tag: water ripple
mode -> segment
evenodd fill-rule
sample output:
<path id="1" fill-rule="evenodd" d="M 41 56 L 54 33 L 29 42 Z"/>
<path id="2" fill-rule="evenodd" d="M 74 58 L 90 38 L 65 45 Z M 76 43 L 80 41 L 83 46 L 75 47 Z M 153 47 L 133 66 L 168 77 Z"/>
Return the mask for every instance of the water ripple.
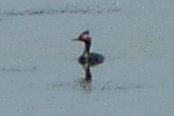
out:
<path id="1" fill-rule="evenodd" d="M 56 9 L 44 9 L 32 10 L 16 11 L 10 11 L 0 12 L 0 15 L 5 16 L 24 16 L 39 15 L 57 14 L 66 14 L 64 13 L 69 14 L 96 14 L 109 13 L 113 13 L 120 12 L 121 10 L 121 8 L 115 7 L 106 8 L 102 8 L 99 6 L 92 7 L 88 6 L 84 8 L 73 7 L 65 6 L 64 8 Z"/>

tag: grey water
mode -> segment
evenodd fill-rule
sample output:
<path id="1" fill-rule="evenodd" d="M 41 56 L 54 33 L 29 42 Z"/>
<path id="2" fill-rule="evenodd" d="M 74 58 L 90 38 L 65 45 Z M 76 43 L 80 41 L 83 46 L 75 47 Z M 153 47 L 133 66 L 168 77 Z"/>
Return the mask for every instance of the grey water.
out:
<path id="1" fill-rule="evenodd" d="M 173 89 L 173 69 L 174 65 L 173 44 L 173 30 L 174 26 L 172 14 L 173 8 L 173 2 L 169 1 L 165 2 L 161 1 L 129 1 L 125 0 L 116 2 L 112 0 L 108 2 L 104 1 L 100 2 L 99 1 L 91 2 L 87 1 L 84 3 L 78 0 L 78 5 L 72 1 L 64 4 L 63 6 L 55 1 L 58 6 L 51 2 L 44 2 L 40 7 L 40 3 L 31 0 L 32 5 L 28 6 L 22 2 L 19 4 L 9 4 L 8 8 L 2 5 L 0 15 L 0 99 L 0 111 L 2 116 L 17 116 L 24 115 L 29 116 L 33 115 L 38 116 L 70 116 L 82 115 L 85 116 L 94 116 L 98 115 L 103 116 L 109 115 L 112 116 L 119 115 L 128 116 L 132 115 L 151 116 L 172 116 L 174 105 L 172 101 L 174 100 Z M 100 53 L 105 56 L 105 60 L 102 64 L 92 67 L 85 68 L 78 63 L 78 58 L 82 53 L 84 48 L 83 44 L 78 44 L 72 41 L 72 38 L 76 37 L 86 29 L 90 30 L 92 38 L 92 52 Z M 91 77 L 89 81 L 85 80 L 87 70 Z"/>

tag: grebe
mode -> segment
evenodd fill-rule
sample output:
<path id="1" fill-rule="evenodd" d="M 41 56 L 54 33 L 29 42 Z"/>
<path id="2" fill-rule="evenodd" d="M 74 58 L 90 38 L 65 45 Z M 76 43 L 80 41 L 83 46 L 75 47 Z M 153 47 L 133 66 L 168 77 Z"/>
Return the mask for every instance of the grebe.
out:
<path id="1" fill-rule="evenodd" d="M 102 63 L 104 60 L 104 56 L 100 54 L 96 53 L 91 53 L 90 51 L 91 43 L 91 39 L 92 39 L 89 34 L 90 34 L 89 30 L 87 30 L 85 31 L 79 35 L 79 37 L 73 40 L 80 41 L 84 42 L 85 46 L 84 52 L 83 53 L 79 58 L 79 60 L 78 58 L 80 64 L 85 64 L 87 63 L 91 65 L 96 65 Z"/>

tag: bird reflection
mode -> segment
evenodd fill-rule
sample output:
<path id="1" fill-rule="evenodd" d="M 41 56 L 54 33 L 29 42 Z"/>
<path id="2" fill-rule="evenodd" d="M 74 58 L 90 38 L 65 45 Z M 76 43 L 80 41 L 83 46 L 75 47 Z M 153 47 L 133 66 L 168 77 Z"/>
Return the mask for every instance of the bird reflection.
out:
<path id="1" fill-rule="evenodd" d="M 88 63 L 84 64 L 82 66 L 85 72 L 85 76 L 80 82 L 80 86 L 85 90 L 91 90 L 92 83 L 91 85 L 92 79 L 92 75 L 90 69 L 90 64 Z"/>
<path id="2" fill-rule="evenodd" d="M 85 80 L 87 81 L 91 81 L 92 79 L 92 77 L 90 69 L 90 64 L 89 63 L 85 63 L 87 64 L 83 65 L 85 72 Z"/>

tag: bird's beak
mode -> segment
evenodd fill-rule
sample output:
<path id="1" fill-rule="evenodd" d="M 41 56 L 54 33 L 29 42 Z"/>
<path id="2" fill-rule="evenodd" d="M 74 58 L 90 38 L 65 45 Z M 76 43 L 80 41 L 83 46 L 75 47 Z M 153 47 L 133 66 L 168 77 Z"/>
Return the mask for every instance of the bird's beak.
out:
<path id="1" fill-rule="evenodd" d="M 80 41 L 80 39 L 78 38 L 75 38 L 71 40 L 75 41 Z"/>

